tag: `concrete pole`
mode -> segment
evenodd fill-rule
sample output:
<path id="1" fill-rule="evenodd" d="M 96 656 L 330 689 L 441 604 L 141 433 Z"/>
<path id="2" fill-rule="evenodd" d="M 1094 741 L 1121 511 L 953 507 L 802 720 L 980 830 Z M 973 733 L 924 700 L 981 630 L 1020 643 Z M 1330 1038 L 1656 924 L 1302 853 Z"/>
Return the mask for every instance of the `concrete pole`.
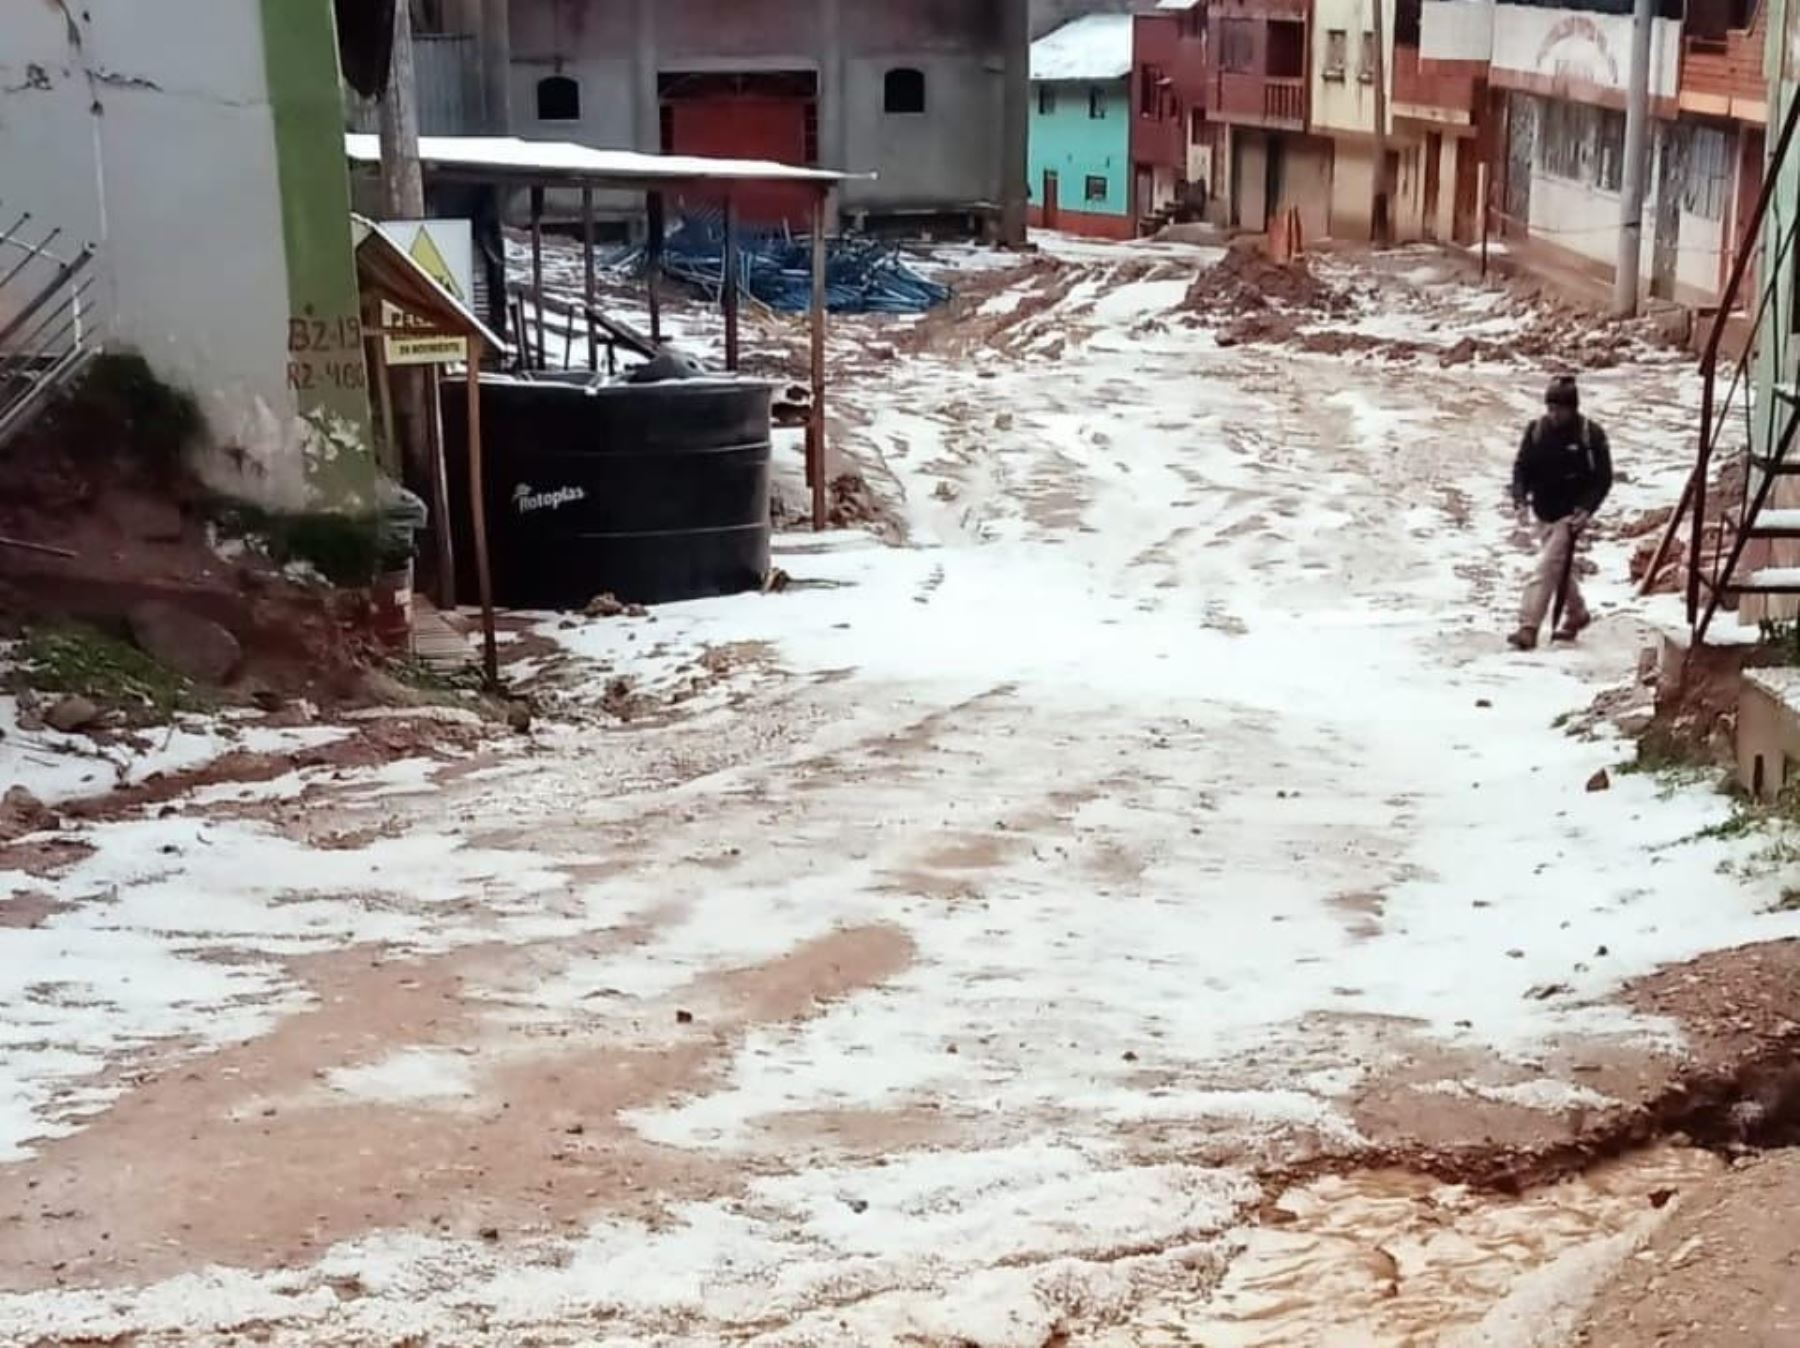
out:
<path id="1" fill-rule="evenodd" d="M 1649 86 L 1652 36 L 1655 11 L 1654 0 L 1635 0 L 1621 195 L 1619 245 L 1615 279 L 1614 314 L 1621 317 L 1635 316 L 1639 309 L 1639 272 L 1641 263 L 1642 223 L 1647 187 L 1652 126 L 1649 110 Z"/>
<path id="2" fill-rule="evenodd" d="M 384 213 L 389 220 L 418 219 L 425 215 L 422 169 L 420 164 L 416 82 L 410 8 L 408 0 L 398 0 L 394 7 L 393 47 L 388 82 L 379 106 L 382 196 Z"/>
<path id="3" fill-rule="evenodd" d="M 480 49 L 480 69 L 487 129 L 490 134 L 503 136 L 512 134 L 510 0 L 481 0 Z"/>
<path id="4" fill-rule="evenodd" d="M 1002 41 L 1004 57 L 1001 172 L 1001 242 L 1008 247 L 1023 247 L 1027 243 L 1030 112 L 1030 25 L 1029 0 L 998 0 L 1002 9 Z"/>
<path id="5" fill-rule="evenodd" d="M 1393 187 L 1388 174 L 1388 138 L 1387 57 L 1385 37 L 1385 0 L 1372 0 L 1374 122 L 1371 218 L 1371 241 L 1379 246 L 1391 242 L 1392 236 L 1390 212 Z"/>

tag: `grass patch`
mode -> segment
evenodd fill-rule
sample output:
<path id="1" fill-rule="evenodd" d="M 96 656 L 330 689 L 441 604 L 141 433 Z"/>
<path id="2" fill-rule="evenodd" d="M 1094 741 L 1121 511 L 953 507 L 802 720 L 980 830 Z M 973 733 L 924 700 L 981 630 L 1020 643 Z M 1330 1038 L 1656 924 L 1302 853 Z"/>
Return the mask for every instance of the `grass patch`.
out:
<path id="1" fill-rule="evenodd" d="M 103 708 L 120 708 L 151 719 L 166 720 L 178 712 L 207 710 L 213 701 L 186 678 L 156 662 L 133 645 L 85 626 L 38 628 L 27 633 L 17 649 L 18 683 L 40 692 L 83 696 Z"/>

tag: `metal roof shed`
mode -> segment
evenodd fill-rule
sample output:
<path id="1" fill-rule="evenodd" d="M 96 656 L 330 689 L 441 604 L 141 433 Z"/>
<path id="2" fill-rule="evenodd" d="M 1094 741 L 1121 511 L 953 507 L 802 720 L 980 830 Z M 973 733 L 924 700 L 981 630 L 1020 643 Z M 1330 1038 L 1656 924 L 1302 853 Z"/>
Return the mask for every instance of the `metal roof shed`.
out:
<path id="1" fill-rule="evenodd" d="M 737 276 L 736 212 L 731 189 L 740 184 L 786 183 L 814 188 L 812 216 L 811 404 L 806 461 L 814 528 L 822 531 L 826 522 L 826 444 L 824 370 L 826 331 L 826 208 L 831 191 L 841 182 L 861 176 L 765 161 L 648 154 L 633 151 L 600 149 L 569 142 L 537 141 L 506 137 L 421 137 L 418 150 L 426 176 L 444 181 L 529 188 L 532 206 L 533 298 L 542 313 L 542 221 L 545 190 L 572 187 L 582 192 L 586 270 L 585 298 L 591 321 L 595 303 L 593 192 L 597 190 L 640 190 L 646 192 L 650 226 L 648 283 L 653 342 L 661 341 L 658 283 L 665 223 L 665 192 L 677 187 L 710 184 L 722 189 L 726 204 L 725 276 Z M 739 296 L 736 284 L 724 286 L 727 371 L 736 372 L 739 362 Z M 345 138 L 348 158 L 361 166 L 378 166 L 382 157 L 377 136 L 351 133 Z"/>

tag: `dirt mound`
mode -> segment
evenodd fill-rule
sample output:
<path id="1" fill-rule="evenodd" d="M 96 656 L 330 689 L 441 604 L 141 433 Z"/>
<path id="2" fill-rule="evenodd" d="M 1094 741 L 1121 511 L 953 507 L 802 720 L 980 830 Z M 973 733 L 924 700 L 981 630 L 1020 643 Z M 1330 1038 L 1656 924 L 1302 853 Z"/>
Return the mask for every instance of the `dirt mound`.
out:
<path id="1" fill-rule="evenodd" d="M 1284 264 L 1273 261 L 1257 239 L 1236 239 L 1219 262 L 1199 273 L 1180 308 L 1196 313 L 1215 316 L 1242 315 L 1273 308 L 1318 313 L 1344 313 L 1350 308 L 1350 296 L 1319 279 L 1303 256 Z"/>
<path id="2" fill-rule="evenodd" d="M 364 701 L 364 673 L 382 658 L 365 593 L 297 582 L 251 550 L 228 560 L 213 544 L 214 499 L 185 468 L 183 456 L 200 428 L 191 400 L 158 384 L 139 360 L 116 358 L 98 363 L 84 384 L 0 453 L 0 535 L 36 546 L 0 548 L 0 618 L 10 631 L 53 632 L 74 626 L 94 637 L 63 645 L 85 659 L 97 643 L 144 650 L 145 614 L 162 614 L 159 630 L 210 634 L 216 655 L 203 663 L 175 660 L 196 677 L 216 669 L 222 676 L 207 700 L 234 702 L 260 697 L 303 697 L 325 706 Z M 79 685 L 93 670 L 73 667 L 37 686 L 94 697 L 95 691 Z"/>

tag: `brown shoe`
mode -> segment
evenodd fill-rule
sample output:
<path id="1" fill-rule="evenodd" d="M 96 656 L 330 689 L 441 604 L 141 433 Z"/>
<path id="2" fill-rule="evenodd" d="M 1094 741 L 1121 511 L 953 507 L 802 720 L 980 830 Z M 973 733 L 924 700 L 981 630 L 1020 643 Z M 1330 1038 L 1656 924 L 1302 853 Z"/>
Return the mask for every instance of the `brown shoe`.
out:
<path id="1" fill-rule="evenodd" d="M 1538 635 L 1533 629 L 1521 628 L 1510 634 L 1507 638 L 1508 644 L 1519 651 L 1530 651 L 1535 649 L 1538 643 Z"/>
<path id="2" fill-rule="evenodd" d="M 1572 643 L 1576 641 L 1582 632 L 1592 625 L 1592 616 L 1584 616 L 1579 619 L 1566 619 L 1563 623 L 1553 634 L 1553 640 L 1557 642 Z"/>

